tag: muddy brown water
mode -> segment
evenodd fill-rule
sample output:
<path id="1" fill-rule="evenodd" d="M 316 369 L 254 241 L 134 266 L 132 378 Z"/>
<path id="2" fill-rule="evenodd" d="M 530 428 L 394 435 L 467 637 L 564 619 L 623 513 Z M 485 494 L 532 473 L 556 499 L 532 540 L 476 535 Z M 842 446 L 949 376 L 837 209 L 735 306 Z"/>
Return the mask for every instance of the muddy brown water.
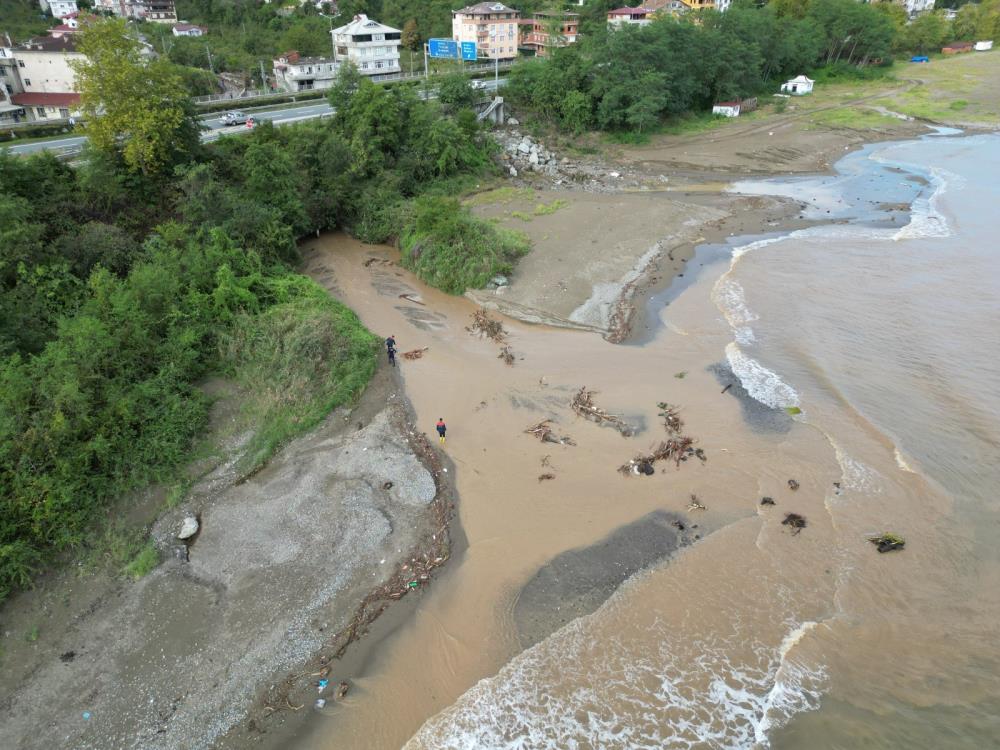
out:
<path id="1" fill-rule="evenodd" d="M 449 423 L 446 451 L 456 467 L 460 518 L 469 546 L 446 586 L 432 587 L 412 620 L 387 643 L 341 707 L 322 715 L 297 745 L 306 748 L 399 748 L 430 718 L 449 707 L 480 680 L 492 676 L 522 650 L 515 614 L 520 591 L 544 566 L 563 553 L 593 544 L 656 510 L 677 513 L 710 535 L 679 552 L 672 563 L 630 585 L 648 588 L 649 607 L 606 621 L 606 637 L 589 646 L 602 650 L 626 642 L 661 649 L 664 631 L 688 650 L 675 658 L 694 658 L 706 639 L 731 639 L 734 616 L 746 638 L 743 660 L 767 676 L 766 646 L 777 648 L 790 634 L 790 623 L 822 619 L 835 582 L 816 560 L 833 553 L 823 497 L 840 474 L 823 437 L 810 427 L 790 422 L 782 431 L 748 421 L 733 390 L 724 395 L 712 370 L 732 333 L 706 295 L 689 294 L 671 306 L 672 326 L 647 347 L 617 347 L 590 333 L 504 322 L 517 363 L 509 367 L 497 358 L 499 345 L 466 331 L 475 307 L 468 301 L 431 290 L 397 265 L 363 264 L 370 257 L 397 258 L 392 248 L 367 246 L 342 235 L 329 235 L 307 248 L 307 271 L 337 286 L 344 301 L 380 336 L 395 335 L 400 351 L 428 347 L 422 360 L 400 361 L 407 394 L 428 435 L 440 416 Z M 681 405 L 687 431 L 707 454 L 707 463 L 660 464 L 654 477 L 622 477 L 616 467 L 664 438 L 656 404 L 664 400 Z M 642 427 L 631 439 L 576 416 L 568 403 L 581 385 L 597 391 L 599 405 Z M 546 417 L 577 446 L 543 444 L 523 430 Z M 791 510 L 810 520 L 808 531 L 795 536 L 779 522 Z M 787 607 L 773 607 L 775 585 L 788 593 Z M 739 643 L 719 650 L 720 658 L 740 658 Z M 758 501 L 765 494 L 777 499 L 777 507 L 761 510 Z M 573 670 L 586 669 L 586 653 L 575 656 Z M 694 494 L 707 509 L 686 510 Z M 401 299 L 400 294 L 417 294 L 424 306 Z M 531 605 L 559 610 L 559 599 Z M 793 494 L 786 485 L 793 476 L 802 487 Z M 433 734 L 416 745 L 436 746 Z M 539 482 L 542 473 L 553 473 L 556 479 Z M 528 653 L 545 652 L 547 640 Z"/>

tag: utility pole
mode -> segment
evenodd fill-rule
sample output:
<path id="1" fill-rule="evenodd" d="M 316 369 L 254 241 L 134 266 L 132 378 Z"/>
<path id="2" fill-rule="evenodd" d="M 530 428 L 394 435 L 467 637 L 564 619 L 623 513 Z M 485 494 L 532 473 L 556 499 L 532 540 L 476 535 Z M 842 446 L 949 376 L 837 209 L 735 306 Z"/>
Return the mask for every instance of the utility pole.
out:
<path id="1" fill-rule="evenodd" d="M 211 53 L 208 45 L 206 43 L 205 47 L 211 72 L 215 74 L 213 61 Z"/>
<path id="2" fill-rule="evenodd" d="M 428 53 L 429 47 L 428 43 L 424 43 L 424 59 L 425 79 L 429 78 L 429 74 Z"/>

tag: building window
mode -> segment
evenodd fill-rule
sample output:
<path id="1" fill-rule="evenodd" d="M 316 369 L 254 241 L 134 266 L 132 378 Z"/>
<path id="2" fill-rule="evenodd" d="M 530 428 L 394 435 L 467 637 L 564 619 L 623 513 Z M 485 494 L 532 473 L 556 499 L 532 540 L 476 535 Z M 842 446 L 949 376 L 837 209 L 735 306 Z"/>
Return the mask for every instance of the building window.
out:
<path id="1" fill-rule="evenodd" d="M 24 62 L 22 60 L 18 60 L 18 65 L 20 68 L 24 68 L 25 66 Z"/>
<path id="2" fill-rule="evenodd" d="M 66 108 L 60 108 L 59 112 L 60 114 L 60 118 L 64 119 L 68 119 L 69 117 L 69 110 Z"/>
<path id="3" fill-rule="evenodd" d="M 31 80 L 26 78 L 24 80 L 24 85 L 27 87 L 31 86 Z"/>
<path id="4" fill-rule="evenodd" d="M 43 119 L 46 118 L 46 111 L 44 107 L 36 107 L 36 116 Z"/>

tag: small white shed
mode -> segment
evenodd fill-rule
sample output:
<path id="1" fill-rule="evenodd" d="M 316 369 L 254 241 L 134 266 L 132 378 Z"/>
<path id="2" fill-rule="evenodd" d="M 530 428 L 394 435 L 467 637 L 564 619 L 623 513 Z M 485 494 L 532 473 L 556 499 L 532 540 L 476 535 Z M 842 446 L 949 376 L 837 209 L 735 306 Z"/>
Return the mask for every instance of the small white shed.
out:
<path id="1" fill-rule="evenodd" d="M 800 75 L 795 78 L 789 80 L 781 86 L 781 91 L 788 94 L 795 95 L 804 95 L 812 92 L 815 81 L 803 75 Z"/>
<path id="2" fill-rule="evenodd" d="M 727 117 L 739 117 L 741 110 L 741 102 L 737 101 L 732 101 L 730 102 L 721 102 L 714 105 L 712 111 L 713 115 L 719 115 Z"/>
<path id="3" fill-rule="evenodd" d="M 975 51 L 987 51 L 993 49 L 993 40 L 987 41 L 979 41 L 975 43 L 974 47 Z"/>

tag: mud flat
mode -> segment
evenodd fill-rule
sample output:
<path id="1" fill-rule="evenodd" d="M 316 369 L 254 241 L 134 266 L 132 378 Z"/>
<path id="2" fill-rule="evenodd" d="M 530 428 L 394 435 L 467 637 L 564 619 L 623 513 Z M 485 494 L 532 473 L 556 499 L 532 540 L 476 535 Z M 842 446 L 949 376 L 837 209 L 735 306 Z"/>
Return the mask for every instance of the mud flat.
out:
<path id="1" fill-rule="evenodd" d="M 243 734 L 229 738 L 235 748 L 274 725 L 273 717 L 292 710 L 304 685 L 315 700 L 315 676 L 394 599 L 429 585 L 431 571 L 447 559 L 450 504 L 443 465 L 412 426 L 409 410 L 391 375 L 383 369 L 355 408 L 334 411 L 318 429 L 288 445 L 260 472 L 247 479 L 233 469 L 247 435 L 229 435 L 227 455 L 198 480 L 180 506 L 161 517 L 152 529 L 165 561 L 139 582 L 127 583 L 101 576 L 84 579 L 65 573 L 8 602 L 3 614 L 8 633 L 28 622 L 40 622 L 36 642 L 7 649 L 0 698 L 0 746 L 8 748 L 200 748 L 212 746 L 238 725 Z M 198 517 L 199 531 L 186 543 L 175 539 L 184 517 Z"/>
<path id="2" fill-rule="evenodd" d="M 492 290 L 472 290 L 465 295 L 478 304 L 524 321 L 599 332 L 615 344 L 627 339 L 632 327 L 636 296 L 650 285 L 667 283 L 683 271 L 699 243 L 719 241 L 733 233 L 759 232 L 798 213 L 798 202 L 767 197 L 729 195 L 718 191 L 719 185 L 704 190 L 670 191 L 665 189 L 610 193 L 596 193 L 567 190 L 520 190 L 514 196 L 499 190 L 494 201 L 489 193 L 477 196 L 475 212 L 528 235 L 534 249 L 519 263 L 508 283 Z"/>

